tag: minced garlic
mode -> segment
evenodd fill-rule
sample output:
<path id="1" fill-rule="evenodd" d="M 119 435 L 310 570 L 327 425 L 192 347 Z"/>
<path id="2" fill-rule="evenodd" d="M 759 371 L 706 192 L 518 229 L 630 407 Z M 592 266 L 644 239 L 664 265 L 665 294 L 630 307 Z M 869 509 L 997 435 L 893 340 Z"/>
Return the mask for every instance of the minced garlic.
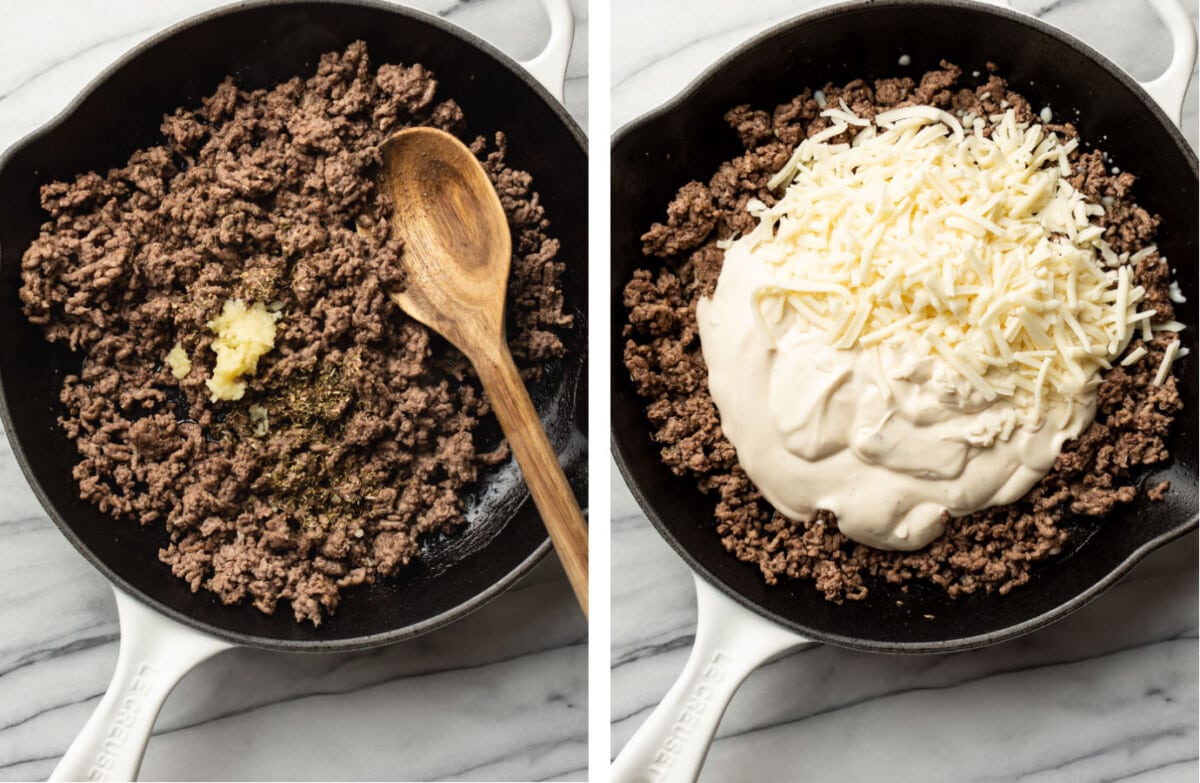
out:
<path id="1" fill-rule="evenodd" d="M 256 373 L 259 358 L 273 348 L 276 330 L 275 323 L 280 317 L 279 313 L 269 313 L 263 303 L 255 303 L 249 308 L 239 299 L 225 301 L 221 314 L 207 325 L 217 336 L 211 346 L 217 357 L 212 377 L 206 383 L 210 391 L 212 401 L 241 399 L 245 392 L 246 383 L 240 379 L 243 375 Z"/>
<path id="2" fill-rule="evenodd" d="M 253 428 L 254 435 L 258 437 L 263 437 L 268 434 L 270 428 L 269 417 L 267 409 L 262 406 L 256 405 L 250 405 L 248 410 L 249 418 Z"/>
<path id="3" fill-rule="evenodd" d="M 172 375 L 177 379 L 182 379 L 190 373 L 192 365 L 190 359 L 185 351 L 179 343 L 176 343 L 174 347 L 169 351 L 165 358 L 166 363 L 170 370 Z"/>

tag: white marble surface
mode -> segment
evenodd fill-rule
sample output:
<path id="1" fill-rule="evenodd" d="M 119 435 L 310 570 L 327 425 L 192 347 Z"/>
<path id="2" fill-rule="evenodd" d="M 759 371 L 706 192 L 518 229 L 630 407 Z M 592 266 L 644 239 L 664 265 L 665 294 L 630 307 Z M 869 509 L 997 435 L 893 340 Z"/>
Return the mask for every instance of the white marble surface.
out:
<path id="1" fill-rule="evenodd" d="M 994 648 L 946 656 L 902 657 L 866 655 L 822 646 L 781 659 L 751 675 L 727 713 L 700 780 L 993 781 L 1195 781 L 1197 777 L 1197 536 L 1192 534 L 1156 552 L 1102 598 L 1051 628 Z M 646 521 L 613 467 L 612 556 L 612 750 L 617 753 L 683 668 L 694 632 L 695 601 L 686 567 Z M 666 101 L 720 55 L 771 24 L 819 2 L 788 0 L 730 3 L 720 0 L 616 1 L 612 13 L 613 128 Z M 1148 6 L 1132 0 L 1016 0 L 1015 5 L 1081 37 L 1141 79 L 1153 78 L 1169 60 L 1167 37 Z M 1197 100 L 1194 80 L 1185 111 L 1185 130 L 1193 145 L 1197 142 Z"/>
<path id="2" fill-rule="evenodd" d="M 190 674 L 167 701 L 141 770 L 143 779 L 210 780 L 583 779 L 587 763 L 587 631 L 558 563 L 551 557 L 508 594 L 453 626 L 411 642 L 362 653 L 309 656 L 238 650 L 219 655 Z M 0 442 L 0 774 L 3 780 L 43 780 L 91 712 L 113 671 L 117 650 L 116 606 L 106 583 L 59 534 L 28 489 L 5 440 Z M 56 113 L 96 74 L 124 51 L 165 26 L 222 3 L 199 0 L 0 0 L 0 150 Z M 537 53 L 548 29 L 537 0 L 415 0 L 412 5 L 447 16 L 520 59 Z M 565 102 L 578 120 L 586 123 L 587 8 L 573 0 L 578 26 Z"/>

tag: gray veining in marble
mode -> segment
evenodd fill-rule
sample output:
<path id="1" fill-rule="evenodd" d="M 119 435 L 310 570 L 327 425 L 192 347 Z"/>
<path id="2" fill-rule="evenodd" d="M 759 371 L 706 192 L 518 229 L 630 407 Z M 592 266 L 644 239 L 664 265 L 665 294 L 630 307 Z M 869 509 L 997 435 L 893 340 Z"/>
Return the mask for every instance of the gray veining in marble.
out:
<path id="1" fill-rule="evenodd" d="M 1092 604 L 1050 628 L 1000 646 L 954 655 L 914 657 L 873 656 L 820 646 L 782 658 L 751 675 L 727 712 L 700 780 L 989 781 L 1075 782 L 1116 780 L 1167 783 L 1198 779 L 1197 536 L 1192 534 L 1152 554 L 1122 582 Z M 612 532 L 612 750 L 617 753 L 683 668 L 695 629 L 695 599 L 686 567 L 647 522 L 613 466 Z M 616 1 L 612 14 L 613 129 L 666 101 L 721 55 L 770 25 L 819 2 L 788 0 L 730 3 L 718 0 Z M 1170 58 L 1167 35 L 1148 6 L 1127 0 L 1017 0 L 1015 6 L 1074 33 L 1142 80 L 1155 77 Z M 1197 91 L 1194 77 L 1183 116 L 1185 133 L 1197 145 Z"/>
<path id="2" fill-rule="evenodd" d="M 510 780 L 583 779 L 587 763 L 587 631 L 558 562 L 551 557 L 506 595 L 457 624 L 408 643 L 355 654 L 290 655 L 238 649 L 215 657 L 189 675 L 168 700 L 145 758 L 142 779 L 214 780 L 455 779 Z M 115 605 L 106 581 L 58 534 L 27 487 L 6 440 L 0 437 L 0 714 L 0 780 L 44 779 L 93 709 L 114 670 L 118 632 Z M 223 3 L 207 0 L 0 0 L 0 150 L 52 117 L 108 63 L 161 28 Z M 520 60 L 536 54 L 549 29 L 537 0 L 418 0 L 411 5 L 448 17 Z M 587 7 L 575 0 L 577 30 L 566 90 L 566 105 L 581 124 L 587 124 Z"/>

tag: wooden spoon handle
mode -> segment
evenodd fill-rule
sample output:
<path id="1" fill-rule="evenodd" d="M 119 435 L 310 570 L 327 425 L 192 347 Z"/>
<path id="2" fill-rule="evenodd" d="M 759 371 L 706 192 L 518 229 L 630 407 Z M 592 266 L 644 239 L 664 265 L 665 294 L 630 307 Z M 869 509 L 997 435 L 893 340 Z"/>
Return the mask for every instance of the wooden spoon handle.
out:
<path id="1" fill-rule="evenodd" d="M 475 358 L 473 362 L 488 398 L 519 465 L 532 496 L 585 616 L 588 610 L 588 528 L 575 497 L 507 347 L 502 345 Z"/>

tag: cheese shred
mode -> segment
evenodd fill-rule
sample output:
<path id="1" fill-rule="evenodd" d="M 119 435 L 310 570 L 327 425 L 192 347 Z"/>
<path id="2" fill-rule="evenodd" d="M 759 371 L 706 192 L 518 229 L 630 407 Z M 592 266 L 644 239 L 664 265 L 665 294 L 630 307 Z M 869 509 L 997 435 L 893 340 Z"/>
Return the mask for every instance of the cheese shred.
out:
<path id="1" fill-rule="evenodd" d="M 1166 380 L 1177 355 L 1181 342 L 1177 339 L 1168 344 L 1153 382 L 1154 386 L 1161 386 Z"/>

